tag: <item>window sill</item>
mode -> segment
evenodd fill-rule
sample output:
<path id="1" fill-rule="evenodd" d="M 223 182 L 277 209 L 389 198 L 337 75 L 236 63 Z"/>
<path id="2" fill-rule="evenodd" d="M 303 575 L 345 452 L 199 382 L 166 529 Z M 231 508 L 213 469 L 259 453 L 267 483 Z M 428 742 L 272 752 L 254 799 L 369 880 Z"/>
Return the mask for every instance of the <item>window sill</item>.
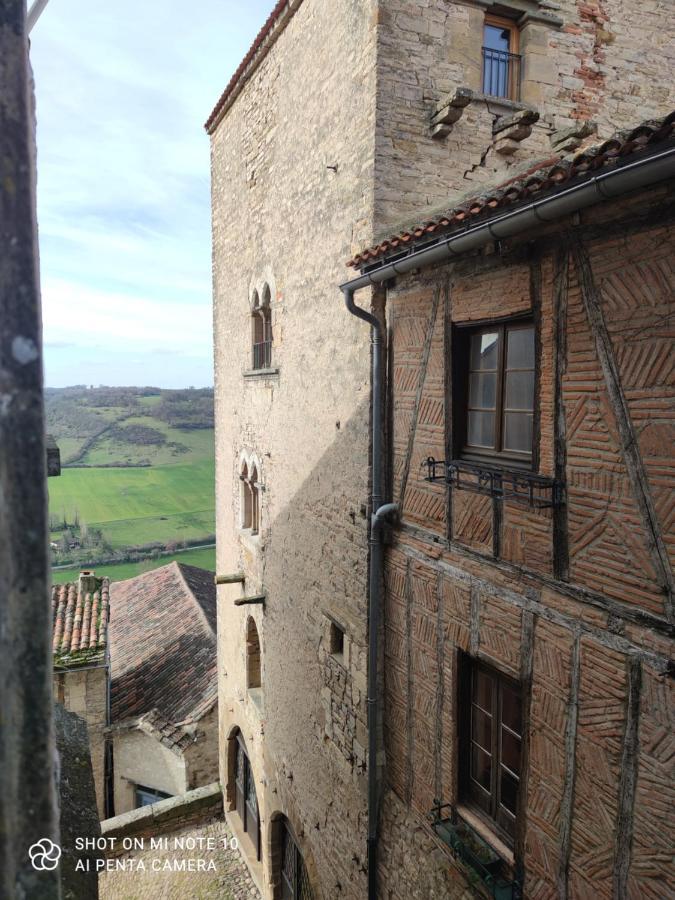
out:
<path id="1" fill-rule="evenodd" d="M 506 865 L 512 869 L 515 867 L 515 858 L 513 852 L 483 820 L 472 810 L 464 805 L 458 804 L 455 808 L 457 815 L 477 833 L 500 857 Z"/>
<path id="2" fill-rule="evenodd" d="M 271 368 L 244 370 L 243 377 L 247 379 L 262 377 L 269 377 L 278 375 L 280 371 L 278 367 L 269 367 Z"/>
<path id="3" fill-rule="evenodd" d="M 489 105 L 491 112 L 503 115 L 511 114 L 515 112 L 523 111 L 538 112 L 535 108 L 529 104 L 502 97 L 487 94 L 480 92 L 475 92 L 473 98 L 473 102 L 483 102 Z"/>

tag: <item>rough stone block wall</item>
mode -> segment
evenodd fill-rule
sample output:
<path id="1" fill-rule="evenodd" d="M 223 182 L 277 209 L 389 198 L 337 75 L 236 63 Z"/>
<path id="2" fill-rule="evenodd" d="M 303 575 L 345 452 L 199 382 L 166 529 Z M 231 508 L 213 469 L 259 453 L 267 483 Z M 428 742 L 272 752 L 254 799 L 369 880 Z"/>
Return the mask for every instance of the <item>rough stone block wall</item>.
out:
<path id="1" fill-rule="evenodd" d="M 377 138 L 375 165 L 376 228 L 380 232 L 409 218 L 424 219 L 424 209 L 452 204 L 466 192 L 478 193 L 484 185 L 507 179 L 514 166 L 551 156 L 550 134 L 580 122 L 593 120 L 602 139 L 620 128 L 632 128 L 644 119 L 668 113 L 675 105 L 675 89 L 667 74 L 674 67 L 675 28 L 669 9 L 657 0 L 635 3 L 624 0 L 562 0 L 554 5 L 515 1 L 512 10 L 536 13 L 521 27 L 522 101 L 541 114 L 530 136 L 521 141 L 512 155 L 505 156 L 496 151 L 492 126 L 499 116 L 513 113 L 513 105 L 483 96 L 471 102 L 445 139 L 433 139 L 430 124 L 437 103 L 460 86 L 481 92 L 484 4 L 470 0 L 382 0 L 379 11 Z M 542 12 L 554 15 L 550 24 L 543 20 Z"/>
<path id="2" fill-rule="evenodd" d="M 97 806 L 100 818 L 105 817 L 105 731 L 107 724 L 107 667 L 101 667 L 78 670 L 74 669 L 54 674 L 54 696 L 69 711 L 75 713 L 85 720 L 88 732 Z"/>
<path id="3" fill-rule="evenodd" d="M 195 734 L 196 741 L 183 750 L 186 767 L 187 782 L 186 789 L 189 790 L 206 785 L 218 780 L 219 768 L 218 723 L 218 710 L 217 705 L 197 723 Z"/>
<path id="4" fill-rule="evenodd" d="M 502 261 L 489 254 L 400 279 L 387 298 L 393 345 L 394 479 L 404 516 L 387 555 L 385 624 L 385 733 L 389 795 L 384 807 L 382 879 L 385 896 L 424 896 L 412 873 L 425 867 L 423 878 L 461 879 L 456 861 L 436 841 L 427 819 L 436 798 L 453 806 L 462 800 L 457 781 L 457 661 L 461 650 L 523 683 L 524 759 L 522 805 L 514 846 L 526 897 L 655 897 L 671 889 L 666 846 L 672 846 L 673 828 L 666 812 L 672 792 L 672 702 L 668 670 L 673 648 L 668 617 L 668 582 L 654 545 L 669 548 L 671 521 L 662 494 L 672 463 L 671 367 L 666 363 L 664 322 L 672 310 L 672 211 L 667 211 L 672 185 L 582 214 L 572 233 L 564 223 L 522 240 L 529 245 L 529 263 L 523 264 L 517 240 L 504 246 Z M 424 376 L 434 339 L 433 297 L 448 294 L 447 328 L 456 316 L 481 320 L 531 308 L 538 328 L 539 471 L 553 475 L 560 461 L 555 443 L 563 416 L 567 435 L 565 469 L 568 498 L 564 516 L 505 503 L 495 518 L 492 499 L 452 490 L 449 499 L 451 532 L 444 538 L 433 513 L 425 519 L 407 504 L 416 448 L 430 446 L 427 434 L 417 434 Z M 556 558 L 556 541 L 569 541 L 569 574 Z M 636 435 L 632 456 L 622 443 L 627 433 Z M 616 402 L 617 374 L 626 407 Z M 407 855 L 401 836 L 409 828 Z M 400 476 L 410 467 L 407 487 Z M 585 521 L 589 509 L 597 525 Z"/>
<path id="5" fill-rule="evenodd" d="M 348 314 L 338 288 L 353 241 L 368 241 L 372 235 L 375 92 L 376 0 L 303 0 L 293 14 L 212 135 L 216 441 L 218 573 L 245 572 L 246 584 L 219 587 L 219 644 L 221 779 L 227 785 L 229 739 L 240 729 L 250 758 L 261 819 L 263 891 L 271 897 L 278 874 L 274 869 L 271 827 L 274 814 L 284 813 L 295 832 L 317 894 L 361 898 L 365 890 L 365 728 L 368 448 L 370 337 L 367 326 Z M 251 376 L 251 293 L 270 285 L 273 333 L 272 366 L 279 372 Z M 259 460 L 261 526 L 257 536 L 240 529 L 238 462 L 243 450 Z M 255 697 L 246 685 L 246 619 L 253 615 L 260 639 L 262 687 Z M 345 653 L 340 661 L 330 653 L 330 622 L 345 628 Z M 265 593 L 265 606 L 234 607 L 237 596 Z"/>
<path id="6" fill-rule="evenodd" d="M 221 817 L 185 826 L 178 820 L 170 830 L 162 830 L 160 836 L 168 838 L 168 849 L 152 849 L 148 847 L 118 856 L 120 870 L 103 871 L 99 876 L 99 900 L 156 900 L 160 897 L 170 900 L 183 900 L 195 898 L 202 900 L 257 900 L 260 894 L 249 873 L 238 849 L 231 847 L 233 831 Z M 170 871 L 160 867 L 189 859 L 200 859 L 214 863 L 217 871 Z M 175 840 L 196 842 L 215 841 L 216 850 L 190 850 L 176 849 Z M 152 836 L 160 837 L 158 829 Z M 160 868 L 153 872 L 153 865 Z"/>

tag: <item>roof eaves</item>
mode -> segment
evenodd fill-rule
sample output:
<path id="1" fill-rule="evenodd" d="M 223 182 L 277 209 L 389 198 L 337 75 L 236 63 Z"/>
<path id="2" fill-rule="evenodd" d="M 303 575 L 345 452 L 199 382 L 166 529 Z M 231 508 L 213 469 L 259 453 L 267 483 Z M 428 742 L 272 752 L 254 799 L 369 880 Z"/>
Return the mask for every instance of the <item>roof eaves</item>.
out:
<path id="1" fill-rule="evenodd" d="M 498 216 L 505 206 L 515 210 L 533 198 L 565 189 L 571 183 L 581 183 L 585 177 L 591 177 L 600 169 L 620 165 L 635 153 L 650 153 L 656 145 L 675 139 L 675 111 L 662 118 L 644 122 L 633 129 L 620 132 L 602 143 L 585 148 L 572 158 L 554 158 L 539 162 L 530 169 L 473 197 L 460 199 L 453 208 L 446 207 L 445 214 L 431 214 L 414 226 L 404 226 L 384 239 L 354 255 L 346 265 L 366 271 L 405 255 L 422 244 L 433 243 L 452 232 L 460 231 L 468 226 Z"/>
<path id="2" fill-rule="evenodd" d="M 211 135 L 234 102 L 246 83 L 261 63 L 288 23 L 302 4 L 303 0 L 279 0 L 256 37 L 248 52 L 233 75 L 208 118 L 204 126 L 207 133 Z"/>

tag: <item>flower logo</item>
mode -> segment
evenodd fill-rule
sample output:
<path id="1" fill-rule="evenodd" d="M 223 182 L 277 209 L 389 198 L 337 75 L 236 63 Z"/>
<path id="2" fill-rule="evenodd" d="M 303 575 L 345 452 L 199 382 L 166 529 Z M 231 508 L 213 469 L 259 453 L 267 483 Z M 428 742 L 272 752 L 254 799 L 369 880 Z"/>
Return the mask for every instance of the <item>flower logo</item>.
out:
<path id="1" fill-rule="evenodd" d="M 47 838 L 43 838 L 32 845 L 29 849 L 29 855 L 34 869 L 42 871 L 56 869 L 62 852 L 60 847 Z"/>

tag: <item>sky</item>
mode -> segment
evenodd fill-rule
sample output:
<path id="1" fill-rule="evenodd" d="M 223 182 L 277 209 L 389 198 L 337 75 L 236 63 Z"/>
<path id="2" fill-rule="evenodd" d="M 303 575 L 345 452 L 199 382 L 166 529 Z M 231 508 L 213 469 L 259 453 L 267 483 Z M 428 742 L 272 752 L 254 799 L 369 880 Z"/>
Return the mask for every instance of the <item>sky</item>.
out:
<path id="1" fill-rule="evenodd" d="M 138 385 L 177 387 L 212 385 L 210 196 L 209 141 L 202 125 L 273 7 L 275 0 L 141 0 L 51 0 L 31 33 L 31 55 L 36 87 L 38 163 L 37 195 L 44 333 L 45 383 L 49 388 L 75 384 Z"/>

